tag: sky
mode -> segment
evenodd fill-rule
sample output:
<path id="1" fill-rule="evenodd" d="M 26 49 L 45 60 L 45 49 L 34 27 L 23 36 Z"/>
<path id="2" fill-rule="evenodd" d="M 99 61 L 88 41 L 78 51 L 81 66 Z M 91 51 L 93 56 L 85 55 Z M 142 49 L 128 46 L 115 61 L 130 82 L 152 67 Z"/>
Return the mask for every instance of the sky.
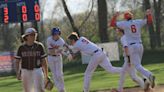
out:
<path id="1" fill-rule="evenodd" d="M 68 2 L 66 2 L 69 9 L 71 13 L 71 14 L 75 14 L 83 12 L 87 10 L 88 9 L 88 5 L 90 0 L 65 0 Z M 47 0 L 46 4 L 45 8 L 46 7 L 45 9 L 44 18 L 49 18 L 51 13 L 52 13 L 52 10 L 55 4 L 56 4 L 56 0 Z M 61 11 L 61 9 L 56 12 L 60 13 Z"/>
<path id="2" fill-rule="evenodd" d="M 90 0 L 65 0 L 69 10 L 71 14 L 75 14 L 79 13 L 84 12 L 87 10 L 88 10 L 88 8 Z M 127 8 L 129 8 L 128 4 L 129 5 L 132 7 L 136 7 L 137 4 L 133 3 L 137 0 L 116 0 L 117 3 L 115 7 L 115 11 L 125 11 L 130 9 Z M 56 1 L 58 0 L 46 0 L 47 1 L 46 3 L 44 15 L 44 19 L 49 18 L 52 14 L 53 8 L 54 10 L 54 5 L 56 5 Z M 63 12 L 61 8 L 58 9 L 55 9 L 55 15 L 53 15 L 57 18 L 63 18 L 61 17 L 65 16 L 64 10 Z M 126 1 L 127 5 L 125 3 Z M 40 0 L 43 1 L 44 1 L 44 0 Z M 60 1 L 62 0 L 59 0 Z"/>

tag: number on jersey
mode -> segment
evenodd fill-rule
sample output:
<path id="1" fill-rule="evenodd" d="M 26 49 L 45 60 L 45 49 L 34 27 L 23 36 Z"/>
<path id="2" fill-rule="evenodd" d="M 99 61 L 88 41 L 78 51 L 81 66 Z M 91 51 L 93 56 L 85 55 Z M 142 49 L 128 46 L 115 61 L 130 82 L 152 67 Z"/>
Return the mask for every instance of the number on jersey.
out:
<path id="1" fill-rule="evenodd" d="M 90 43 L 87 41 L 88 40 L 82 39 L 82 42 L 86 44 Z"/>
<path id="2" fill-rule="evenodd" d="M 137 30 L 135 25 L 131 25 L 131 29 L 132 33 L 136 33 Z"/>

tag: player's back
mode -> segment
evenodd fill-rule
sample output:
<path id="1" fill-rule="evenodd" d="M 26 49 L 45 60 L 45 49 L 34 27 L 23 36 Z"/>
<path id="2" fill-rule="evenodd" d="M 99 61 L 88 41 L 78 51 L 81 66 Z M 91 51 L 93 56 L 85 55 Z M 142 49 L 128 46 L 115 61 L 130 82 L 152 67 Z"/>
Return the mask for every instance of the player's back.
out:
<path id="1" fill-rule="evenodd" d="M 87 54 L 92 55 L 94 52 L 95 51 L 101 48 L 98 47 L 98 46 L 84 37 L 80 37 L 79 40 L 78 39 L 74 46 L 76 48 L 82 52 L 83 54 Z"/>
<path id="2" fill-rule="evenodd" d="M 135 20 L 123 21 L 117 22 L 117 26 L 122 29 L 124 30 L 125 35 L 127 39 L 127 41 L 129 44 L 132 43 L 138 42 L 142 42 L 141 37 L 141 28 L 146 24 L 146 20 L 137 19 L 139 20 Z"/>

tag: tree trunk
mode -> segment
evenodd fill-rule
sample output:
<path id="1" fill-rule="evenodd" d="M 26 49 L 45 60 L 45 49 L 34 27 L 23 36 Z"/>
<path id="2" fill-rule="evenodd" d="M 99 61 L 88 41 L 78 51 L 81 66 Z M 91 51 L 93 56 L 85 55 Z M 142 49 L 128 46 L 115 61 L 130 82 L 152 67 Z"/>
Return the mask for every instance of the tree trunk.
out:
<path id="1" fill-rule="evenodd" d="M 155 22 L 156 28 L 155 26 L 156 32 L 156 38 L 157 46 L 160 47 L 161 47 L 161 35 L 159 34 L 161 34 L 160 30 L 161 24 L 161 12 L 160 14 L 161 10 L 161 1 L 163 0 L 158 0 L 158 2 L 155 0 L 153 0 L 154 2 L 155 18 L 156 22 L 155 20 L 156 24 Z"/>
<path id="2" fill-rule="evenodd" d="M 156 45 L 156 36 L 155 35 L 153 23 L 151 24 L 149 24 L 148 27 L 150 39 L 150 45 L 152 49 L 155 49 Z M 143 5 L 145 9 L 146 10 L 151 8 L 150 1 L 148 0 L 143 0 L 143 4 L 145 5 Z"/>
<path id="3" fill-rule="evenodd" d="M 71 24 L 73 31 L 76 32 L 80 37 L 80 33 L 78 29 L 75 25 L 74 21 L 67 7 L 65 0 L 62 0 L 62 3 L 66 14 Z"/>
<path id="4" fill-rule="evenodd" d="M 106 0 L 98 0 L 98 17 L 99 29 L 99 33 L 101 42 L 108 42 L 109 41 L 107 31 L 107 5 Z"/>

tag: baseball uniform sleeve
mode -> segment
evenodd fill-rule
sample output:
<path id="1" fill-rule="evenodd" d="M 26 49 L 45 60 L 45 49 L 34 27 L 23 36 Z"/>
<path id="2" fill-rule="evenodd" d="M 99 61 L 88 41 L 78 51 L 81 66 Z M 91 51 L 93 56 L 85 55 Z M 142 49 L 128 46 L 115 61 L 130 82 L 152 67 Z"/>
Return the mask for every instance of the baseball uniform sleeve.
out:
<path id="1" fill-rule="evenodd" d="M 121 22 L 116 22 L 116 26 L 121 29 L 125 29 L 126 25 L 125 21 L 119 21 Z"/>
<path id="2" fill-rule="evenodd" d="M 17 51 L 17 53 L 15 57 L 17 59 L 21 59 L 22 57 L 21 52 L 22 46 L 20 46 Z"/>
<path id="3" fill-rule="evenodd" d="M 76 53 L 80 51 L 78 43 L 76 42 L 74 46 L 72 46 L 72 49 L 73 53 Z"/>
<path id="4" fill-rule="evenodd" d="M 41 59 L 45 58 L 47 55 L 45 51 L 45 48 L 43 44 L 41 42 L 40 45 L 41 55 Z"/>
<path id="5" fill-rule="evenodd" d="M 121 43 L 123 47 L 127 47 L 128 45 L 126 38 L 126 36 L 124 34 L 121 38 Z"/>
<path id="6" fill-rule="evenodd" d="M 52 42 L 51 37 L 48 37 L 47 40 L 47 47 L 48 49 L 52 49 L 53 47 L 52 46 Z"/>
<path id="7" fill-rule="evenodd" d="M 136 20 L 138 25 L 141 27 L 142 27 L 147 24 L 147 19 L 139 19 L 137 20 Z"/>

